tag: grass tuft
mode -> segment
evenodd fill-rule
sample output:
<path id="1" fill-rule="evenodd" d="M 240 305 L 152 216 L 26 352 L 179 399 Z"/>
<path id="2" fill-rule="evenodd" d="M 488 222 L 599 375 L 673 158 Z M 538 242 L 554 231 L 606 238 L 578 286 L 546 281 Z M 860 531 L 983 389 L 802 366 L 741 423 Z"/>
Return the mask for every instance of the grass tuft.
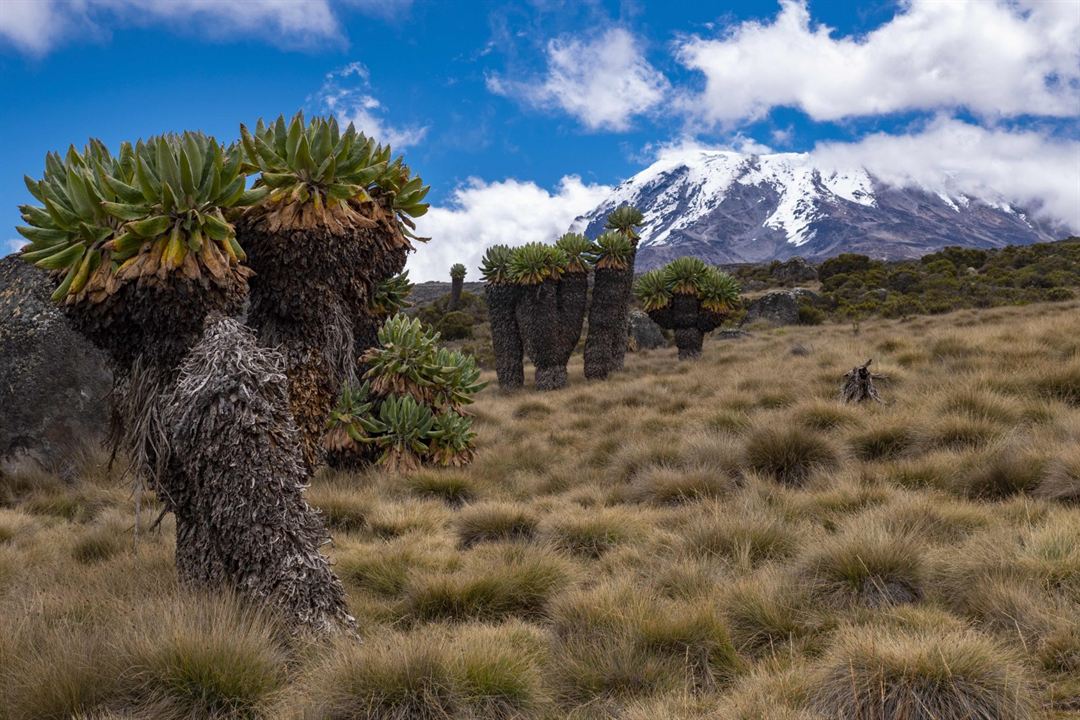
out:
<path id="1" fill-rule="evenodd" d="M 819 436 L 792 428 L 768 426 L 759 428 L 752 433 L 745 446 L 744 465 L 747 469 L 772 478 L 785 485 L 801 485 L 814 471 L 831 469 L 839 463 L 838 453 L 829 441 Z"/>

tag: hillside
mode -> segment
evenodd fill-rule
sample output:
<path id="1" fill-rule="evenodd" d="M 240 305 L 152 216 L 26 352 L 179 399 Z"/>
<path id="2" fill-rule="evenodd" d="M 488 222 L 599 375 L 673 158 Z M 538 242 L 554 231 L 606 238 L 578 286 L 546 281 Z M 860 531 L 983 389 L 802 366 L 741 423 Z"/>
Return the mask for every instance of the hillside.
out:
<path id="1" fill-rule="evenodd" d="M 620 204 L 631 204 L 643 211 L 646 221 L 637 265 L 642 271 L 658 267 L 679 256 L 694 255 L 713 264 L 759 262 L 801 256 L 815 261 L 846 252 L 865 254 L 878 259 L 911 259 L 950 246 L 989 248 L 1055 240 L 1069 235 L 1065 228 L 1040 221 L 1030 209 L 1015 208 L 1004 198 L 989 191 L 976 198 L 949 187 L 902 187 L 890 185 L 861 168 L 838 169 L 819 165 L 808 153 L 745 154 L 728 151 L 689 150 L 665 153 L 661 159 L 616 187 L 607 199 L 573 223 L 572 229 L 593 237 L 602 231 L 605 216 Z"/>
<path id="2" fill-rule="evenodd" d="M 73 484 L 28 466 L 4 468 L 0 481 L 0 718 L 183 718 L 212 716 L 286 718 L 562 718 L 808 720 L 842 717 L 854 692 L 874 693 L 880 678 L 913 678 L 908 703 L 933 698 L 957 717 L 1065 719 L 1080 707 L 1080 303 L 1070 302 L 865 322 L 856 336 L 843 324 L 758 331 L 740 340 L 708 340 L 699 363 L 677 363 L 671 348 L 630 355 L 626 371 L 603 383 L 586 383 L 572 360 L 570 388 L 546 394 L 483 391 L 474 407 L 480 443 L 475 463 L 464 469 L 397 474 L 321 472 L 307 493 L 332 525 L 334 567 L 346 585 L 364 644 L 342 640 L 332 649 L 282 644 L 272 620 L 242 611 L 229 599 L 192 596 L 175 585 L 172 515 L 148 532 L 161 507 L 144 495 L 138 517 L 128 487 L 93 456 Z M 869 357 L 883 375 L 884 405 L 842 406 L 835 400 L 842 373 Z"/>

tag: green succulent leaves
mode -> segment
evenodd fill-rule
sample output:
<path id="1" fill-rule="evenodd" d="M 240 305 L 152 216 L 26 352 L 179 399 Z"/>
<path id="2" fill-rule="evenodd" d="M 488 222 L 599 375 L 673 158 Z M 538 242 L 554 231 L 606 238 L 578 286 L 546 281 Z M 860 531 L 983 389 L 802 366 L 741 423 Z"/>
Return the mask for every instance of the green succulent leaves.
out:
<path id="1" fill-rule="evenodd" d="M 548 279 L 557 280 L 567 268 L 569 261 L 567 254 L 558 247 L 541 243 L 528 243 L 513 250 L 509 265 L 510 276 L 513 281 L 520 285 L 537 285 Z"/>
<path id="2" fill-rule="evenodd" d="M 595 267 L 599 269 L 613 269 L 622 270 L 629 267 L 634 253 L 634 246 L 631 240 L 625 235 L 617 231 L 609 231 L 602 234 L 595 240 L 591 255 Z"/>
<path id="3" fill-rule="evenodd" d="M 672 298 L 672 292 L 668 284 L 667 278 L 662 270 L 653 270 L 645 273 L 638 278 L 634 285 L 634 294 L 646 312 L 662 309 L 667 306 Z"/>
<path id="4" fill-rule="evenodd" d="M 245 257 L 222 210 L 258 202 L 264 191 L 247 191 L 240 155 L 202 134 L 186 132 L 181 135 L 164 135 L 134 144 L 123 143 L 117 158 L 98 140 L 91 140 L 81 154 L 73 146 L 62 160 L 56 152 L 48 155 L 43 179 L 36 181 L 26 177 L 26 186 L 43 207 L 25 205 L 20 208 L 27 225 L 18 229 L 31 243 L 23 249 L 23 258 L 64 277 L 53 296 L 56 301 L 79 298 L 84 291 L 97 299 L 116 291 L 122 281 L 153 275 L 163 279 L 178 270 L 190 278 L 200 277 L 204 268 L 217 280 L 224 278 L 229 267 Z"/>
<path id="5" fill-rule="evenodd" d="M 408 297 L 413 287 L 408 278 L 408 270 L 382 281 L 377 286 L 369 304 L 369 309 L 374 317 L 383 318 L 396 314 L 409 305 Z"/>
<path id="6" fill-rule="evenodd" d="M 461 411 L 486 384 L 480 382 L 480 371 L 472 356 L 438 346 L 439 334 L 423 326 L 418 320 L 399 314 L 386 321 L 379 331 L 379 346 L 365 353 L 364 360 L 368 367 L 363 385 L 358 388 L 345 388 L 327 428 L 334 434 L 344 430 L 353 442 L 374 444 L 381 449 L 380 462 L 407 470 L 421 462 L 448 465 L 464 464 L 471 459 L 474 436 L 471 430 L 471 420 Z"/>
<path id="7" fill-rule="evenodd" d="M 594 249 L 593 243 L 587 239 L 584 235 L 576 233 L 565 233 L 555 244 L 558 249 L 565 253 L 567 258 L 566 273 L 587 273 L 590 266 L 589 258 Z"/>
<path id="8" fill-rule="evenodd" d="M 486 283 L 493 284 L 511 284 L 513 280 L 510 268 L 510 263 L 513 256 L 513 251 L 510 247 L 501 244 L 489 247 L 482 259 L 480 268 L 481 276 Z"/>
<path id="9" fill-rule="evenodd" d="M 738 305 L 741 290 L 736 280 L 728 274 L 694 257 L 680 257 L 662 268 L 644 273 L 634 284 L 634 294 L 646 312 L 662 309 L 668 305 L 674 295 L 679 294 L 691 295 L 699 299 L 704 310 L 725 315 Z"/>
<path id="10" fill-rule="evenodd" d="M 640 236 L 637 231 L 644 223 L 644 215 L 636 208 L 629 205 L 623 205 L 618 207 L 608 215 L 605 225 L 606 229 L 621 233 L 629 240 L 636 243 Z"/>
<path id="11" fill-rule="evenodd" d="M 460 263 L 456 263 L 450 267 L 450 275 L 452 279 L 462 279 L 466 276 L 467 272 L 466 267 Z"/>
<path id="12" fill-rule="evenodd" d="M 248 169 L 261 171 L 259 184 L 268 188 L 270 203 L 311 203 L 318 212 L 348 201 L 367 202 L 375 191 L 386 196 L 406 235 L 415 239 L 413 219 L 426 213 L 429 206 L 424 200 L 430 188 L 418 177 L 414 177 L 401 156 L 391 160 L 392 150 L 359 132 L 351 123 L 342 133 L 335 118 L 314 117 L 308 122 L 300 111 L 287 124 L 283 115 L 268 126 L 259 120 L 253 133 L 241 124 L 241 140 Z"/>

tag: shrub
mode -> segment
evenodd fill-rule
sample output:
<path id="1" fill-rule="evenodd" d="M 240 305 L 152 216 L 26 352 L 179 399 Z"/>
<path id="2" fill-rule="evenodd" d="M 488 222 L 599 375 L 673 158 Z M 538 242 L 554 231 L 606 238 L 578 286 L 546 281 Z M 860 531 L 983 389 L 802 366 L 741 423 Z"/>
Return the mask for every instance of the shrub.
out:
<path id="1" fill-rule="evenodd" d="M 439 332 L 444 340 L 450 341 L 471 338 L 473 335 L 473 329 L 475 322 L 474 318 L 467 313 L 460 311 L 452 311 L 445 314 L 436 324 L 436 328 Z"/>
<path id="2" fill-rule="evenodd" d="M 745 446 L 744 467 L 772 478 L 783 484 L 792 485 L 802 484 L 815 470 L 832 468 L 838 464 L 838 454 L 829 441 L 814 434 L 791 428 L 763 427 L 753 431 Z"/>
<path id="3" fill-rule="evenodd" d="M 914 720 L 1028 720 L 1036 715 L 1035 692 L 1027 671 L 1014 654 L 989 638 L 969 630 L 955 630 L 947 632 L 916 632 L 871 627 L 848 629 L 838 637 L 832 650 L 822 663 L 821 675 L 812 694 L 813 705 L 828 718 L 902 718 Z"/>

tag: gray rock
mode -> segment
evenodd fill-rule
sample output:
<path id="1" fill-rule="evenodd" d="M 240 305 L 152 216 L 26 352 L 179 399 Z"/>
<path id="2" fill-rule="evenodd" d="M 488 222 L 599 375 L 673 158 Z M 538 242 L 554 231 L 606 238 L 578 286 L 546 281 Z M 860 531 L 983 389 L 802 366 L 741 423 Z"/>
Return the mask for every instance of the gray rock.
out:
<path id="1" fill-rule="evenodd" d="M 6 460 L 25 454 L 50 470 L 65 474 L 75 461 L 77 453 L 88 444 L 100 442 L 104 435 L 108 419 L 107 395 L 111 389 L 111 376 L 104 355 L 74 331 L 49 298 L 53 284 L 46 273 L 11 255 L 0 260 L 0 459 Z"/>
<path id="2" fill-rule="evenodd" d="M 797 284 L 818 281 L 818 270 L 804 258 L 796 256 L 785 262 L 780 263 L 771 269 L 770 275 L 773 279 L 786 284 Z"/>
<path id="3" fill-rule="evenodd" d="M 668 343 L 660 327 L 643 311 L 636 309 L 631 309 L 629 317 L 629 346 L 633 351 L 666 347 Z"/>
<path id="4" fill-rule="evenodd" d="M 820 296 L 812 291 L 802 288 L 795 288 L 788 290 L 779 290 L 770 292 L 748 303 L 746 314 L 740 324 L 745 325 L 760 321 L 765 321 L 774 325 L 790 325 L 798 323 L 800 301 L 808 301 L 817 305 L 821 300 Z"/>

